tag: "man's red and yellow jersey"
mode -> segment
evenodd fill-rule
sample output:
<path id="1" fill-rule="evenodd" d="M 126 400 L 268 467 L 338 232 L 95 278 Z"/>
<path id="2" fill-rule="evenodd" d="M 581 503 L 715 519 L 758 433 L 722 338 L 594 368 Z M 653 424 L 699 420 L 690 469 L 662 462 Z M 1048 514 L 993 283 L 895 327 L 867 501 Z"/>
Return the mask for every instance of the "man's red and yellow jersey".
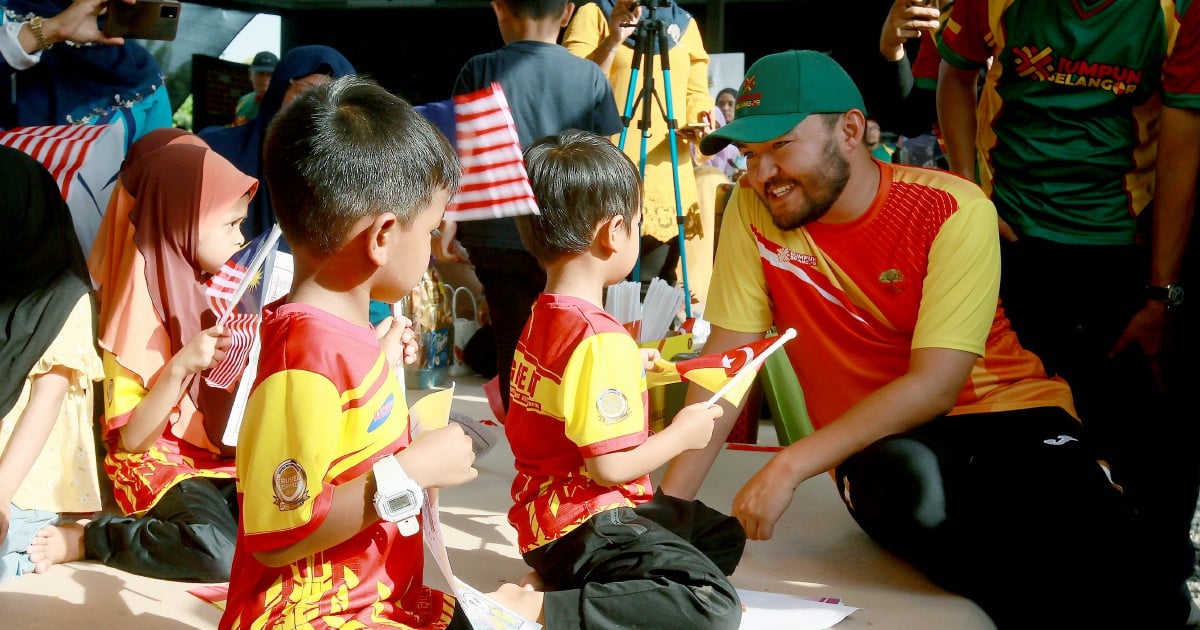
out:
<path id="1" fill-rule="evenodd" d="M 369 472 L 375 460 L 403 449 L 411 442 L 404 388 L 389 365 L 373 330 L 352 324 L 307 304 L 286 304 L 265 308 L 259 369 L 239 435 L 237 462 L 240 515 L 239 534 L 222 628 L 445 628 L 454 613 L 454 599 L 424 586 L 422 536 L 401 537 L 394 523 L 376 522 L 343 543 L 277 569 L 260 563 L 253 554 L 287 547 L 311 535 L 327 517 L 336 487 Z"/>
<path id="2" fill-rule="evenodd" d="M 537 300 L 518 343 L 511 371 L 511 401 L 504 428 L 513 453 L 517 472 L 512 487 L 514 505 L 509 512 L 509 521 L 516 529 L 521 554 L 560 538 L 595 514 L 612 508 L 634 506 L 652 499 L 653 488 L 648 475 L 617 486 L 603 486 L 590 479 L 583 460 L 636 447 L 648 438 L 648 423 L 645 373 L 637 344 L 622 325 L 600 308 L 583 300 L 562 295 L 542 294 Z"/>
<path id="3" fill-rule="evenodd" d="M 1173 53 L 1179 27 L 1176 4 L 1182 7 L 1191 1 L 1045 2 L 1038 0 L 957 0 L 940 35 L 939 49 L 946 63 L 961 69 L 982 69 L 992 60 L 980 98 L 976 142 L 980 185 L 991 195 L 1001 216 L 1020 233 L 1061 243 L 1093 245 L 1132 244 L 1137 228 L 1136 217 L 1152 200 L 1158 117 L 1161 107 L 1163 64 Z"/>
<path id="4" fill-rule="evenodd" d="M 135 409 L 149 392 L 138 376 L 120 364 L 112 353 L 103 350 L 106 442 L 109 449 L 104 462 L 105 472 L 112 481 L 115 501 L 126 515 L 136 515 L 151 509 L 169 489 L 185 479 L 197 477 L 232 479 L 234 472 L 234 459 L 221 456 L 191 443 L 173 432 L 177 423 L 172 422 L 149 450 L 142 452 L 124 451 L 120 446 L 118 430 L 129 422 Z M 205 442 L 202 414 L 186 395 L 173 413 L 173 420 L 179 420 L 179 414 L 189 414 L 190 422 L 181 422 L 178 426 L 188 425 L 201 434 L 194 437 L 199 442 Z"/>
<path id="5" fill-rule="evenodd" d="M 1047 377 L 1038 357 L 1021 347 L 998 305 L 999 247 L 995 209 L 978 187 L 948 172 L 880 163 L 881 183 L 869 210 L 853 222 L 837 224 L 813 223 L 787 232 L 775 226 L 765 205 L 751 188 L 738 187 L 726 212 L 705 316 L 712 324 L 738 332 L 765 332 L 773 323 L 778 329 L 795 328 L 799 335 L 785 347 L 800 382 L 814 427 L 827 425 L 865 397 L 906 373 L 913 348 L 944 348 L 970 352 L 980 356 L 950 415 L 1053 406 L 1075 413 L 1067 384 Z"/>

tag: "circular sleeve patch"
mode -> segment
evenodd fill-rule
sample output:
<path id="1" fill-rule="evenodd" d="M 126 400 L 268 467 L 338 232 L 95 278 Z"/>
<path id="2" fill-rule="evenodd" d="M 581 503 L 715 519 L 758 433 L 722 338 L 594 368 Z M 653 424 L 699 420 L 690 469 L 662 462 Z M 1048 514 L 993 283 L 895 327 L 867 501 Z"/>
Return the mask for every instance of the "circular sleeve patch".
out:
<path id="1" fill-rule="evenodd" d="M 298 508 L 307 500 L 309 496 L 305 471 L 295 459 L 287 459 L 278 466 L 273 475 L 274 502 L 278 507 L 280 511 L 290 511 Z"/>
<path id="2" fill-rule="evenodd" d="M 597 409 L 601 419 L 607 424 L 614 424 L 623 420 L 629 416 L 630 407 L 627 399 L 623 392 L 617 389 L 610 388 L 601 392 L 597 398 Z"/>

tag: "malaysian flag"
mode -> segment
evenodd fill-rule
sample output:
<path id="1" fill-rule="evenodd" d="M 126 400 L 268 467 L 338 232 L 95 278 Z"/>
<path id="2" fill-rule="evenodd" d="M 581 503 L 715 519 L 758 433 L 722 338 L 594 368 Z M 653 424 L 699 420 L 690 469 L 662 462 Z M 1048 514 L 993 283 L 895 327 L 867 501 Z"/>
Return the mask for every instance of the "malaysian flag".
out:
<path id="1" fill-rule="evenodd" d="M 71 212 L 74 226 L 84 253 L 90 250 L 116 180 L 118 171 L 125 154 L 125 131 L 123 125 L 62 125 L 58 126 L 22 127 L 0 131 L 0 144 L 22 151 L 39 161 L 54 177 Z"/>
<path id="2" fill-rule="evenodd" d="M 516 127 L 501 86 L 493 82 L 490 87 L 449 100 L 417 106 L 418 111 L 437 126 L 452 143 L 460 159 L 463 173 L 458 193 L 451 199 L 446 209 L 446 220 L 461 221 L 491 219 L 539 213 L 524 164 Z"/>
<path id="3" fill-rule="evenodd" d="M 231 391 L 247 365 L 247 358 L 257 337 L 267 284 L 264 280 L 264 270 L 271 270 L 280 232 L 277 225 L 271 231 L 257 237 L 235 254 L 206 284 L 206 299 L 218 322 L 224 324 L 232 337 L 232 344 L 224 359 L 209 371 L 205 378 L 209 385 Z"/>

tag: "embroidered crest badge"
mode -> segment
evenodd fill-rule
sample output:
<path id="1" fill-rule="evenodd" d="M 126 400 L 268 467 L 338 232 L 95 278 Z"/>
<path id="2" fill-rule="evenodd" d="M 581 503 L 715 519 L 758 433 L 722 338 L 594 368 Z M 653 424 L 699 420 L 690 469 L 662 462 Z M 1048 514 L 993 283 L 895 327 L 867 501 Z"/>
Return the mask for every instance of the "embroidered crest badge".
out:
<path id="1" fill-rule="evenodd" d="M 273 477 L 274 501 L 280 511 L 288 511 L 296 509 L 306 502 L 309 496 L 305 470 L 293 459 L 288 459 L 281 463 L 275 471 Z"/>
<path id="2" fill-rule="evenodd" d="M 614 424 L 627 418 L 629 414 L 629 404 L 625 395 L 619 390 L 610 388 L 605 390 L 599 394 L 596 403 L 601 420 L 607 424 Z"/>
<path id="3" fill-rule="evenodd" d="M 904 278 L 903 274 L 898 269 L 893 268 L 883 271 L 879 276 L 878 281 L 893 291 L 900 291 Z"/>

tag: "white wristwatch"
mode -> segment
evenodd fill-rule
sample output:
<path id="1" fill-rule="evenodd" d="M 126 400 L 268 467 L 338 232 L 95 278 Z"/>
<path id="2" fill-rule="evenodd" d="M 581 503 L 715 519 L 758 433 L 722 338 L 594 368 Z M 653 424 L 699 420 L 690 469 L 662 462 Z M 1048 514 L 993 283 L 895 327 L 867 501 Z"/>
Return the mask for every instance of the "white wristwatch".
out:
<path id="1" fill-rule="evenodd" d="M 411 536 L 417 533 L 420 528 L 418 517 L 423 506 L 423 492 L 421 487 L 409 477 L 394 456 L 388 455 L 373 463 L 373 470 L 376 486 L 374 504 L 379 517 L 386 521 L 397 523 L 399 531 L 403 536 Z"/>

